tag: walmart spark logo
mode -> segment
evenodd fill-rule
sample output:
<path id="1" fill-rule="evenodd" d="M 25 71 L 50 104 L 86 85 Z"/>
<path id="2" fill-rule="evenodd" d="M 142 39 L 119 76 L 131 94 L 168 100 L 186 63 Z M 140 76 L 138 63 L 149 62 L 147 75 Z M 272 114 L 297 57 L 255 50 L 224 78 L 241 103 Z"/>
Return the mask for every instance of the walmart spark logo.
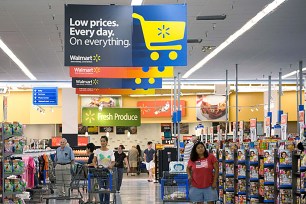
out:
<path id="1" fill-rule="evenodd" d="M 94 67 L 94 72 L 96 73 L 100 73 L 100 69 L 96 67 L 95 69 Z"/>
<path id="2" fill-rule="evenodd" d="M 165 25 L 162 25 L 162 28 L 158 28 L 159 31 L 158 36 L 162 35 L 162 38 L 165 38 L 167 36 L 165 35 L 170 35 L 170 33 L 168 32 L 170 29 L 168 26 L 166 29 Z"/>
<path id="3" fill-rule="evenodd" d="M 97 62 L 101 60 L 101 55 L 100 57 L 97 53 L 94 57 L 93 55 L 93 60 Z"/>
<path id="4" fill-rule="evenodd" d="M 99 84 L 99 83 L 98 79 L 93 79 L 92 81 L 93 85 L 95 85 Z"/>
<path id="5" fill-rule="evenodd" d="M 95 116 L 94 118 L 95 114 L 94 112 L 93 114 L 91 110 L 89 110 L 89 111 L 85 113 L 85 120 L 89 122 L 89 123 L 93 123 L 91 122 L 95 121 Z"/>

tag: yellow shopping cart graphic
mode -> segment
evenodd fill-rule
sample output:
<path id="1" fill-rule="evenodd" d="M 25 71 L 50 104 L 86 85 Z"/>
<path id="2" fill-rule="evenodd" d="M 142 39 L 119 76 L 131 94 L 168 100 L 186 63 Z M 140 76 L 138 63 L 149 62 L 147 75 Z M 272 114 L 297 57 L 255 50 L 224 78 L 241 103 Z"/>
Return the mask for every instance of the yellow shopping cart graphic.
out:
<path id="1" fill-rule="evenodd" d="M 155 61 L 159 59 L 159 53 L 156 51 L 163 50 L 168 50 L 170 51 L 169 55 L 169 59 L 174 60 L 178 59 L 178 53 L 174 50 L 182 50 L 182 45 L 174 42 L 184 39 L 185 30 L 186 22 L 178 21 L 149 21 L 145 20 L 142 16 L 136 13 L 132 13 L 132 17 L 139 20 L 142 28 L 145 44 L 148 50 L 153 51 L 150 55 L 150 58 Z M 165 45 L 150 45 L 154 43 L 165 43 Z M 173 42 L 173 44 L 168 44 L 169 42 Z"/>

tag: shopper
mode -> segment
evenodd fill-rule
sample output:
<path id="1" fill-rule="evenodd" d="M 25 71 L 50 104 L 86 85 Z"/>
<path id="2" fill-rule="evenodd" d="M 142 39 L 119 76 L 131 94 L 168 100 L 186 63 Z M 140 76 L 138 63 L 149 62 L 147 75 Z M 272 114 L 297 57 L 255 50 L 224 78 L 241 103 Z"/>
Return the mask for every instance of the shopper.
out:
<path id="1" fill-rule="evenodd" d="M 130 169 L 126 154 L 122 151 L 126 148 L 122 145 L 119 145 L 118 150 L 114 155 L 115 155 L 115 167 L 117 167 L 117 182 L 118 180 L 116 187 L 118 189 L 116 189 L 119 194 L 122 182 L 124 169 L 124 165 L 123 162 L 125 162 L 125 164 L 127 167 L 127 172 L 131 171 L 130 170 Z"/>
<path id="2" fill-rule="evenodd" d="M 212 204 L 218 200 L 217 187 L 217 182 L 219 171 L 218 166 L 218 162 L 215 156 L 207 151 L 203 142 L 197 142 L 194 146 L 191 152 L 190 159 L 188 162 L 187 171 L 189 181 L 191 181 L 191 186 L 189 192 L 189 196 L 191 201 L 200 204 L 204 204 L 205 201 L 208 204 Z"/>
<path id="3" fill-rule="evenodd" d="M 88 143 L 86 146 L 86 152 L 88 156 L 89 157 L 86 165 L 84 165 L 88 168 L 84 168 L 85 173 L 85 177 L 89 176 L 88 175 L 88 171 L 90 174 L 90 169 L 94 168 L 95 165 L 93 161 L 94 157 L 94 153 L 93 153 L 96 147 L 95 146 L 93 143 Z M 97 201 L 99 200 L 97 194 L 89 193 L 88 198 L 88 202 L 91 203 L 93 202 L 93 197 L 95 198 L 95 202 L 99 202 Z M 89 192 L 92 192 L 94 189 L 94 184 L 95 182 L 94 178 L 90 178 L 90 183 L 91 183 L 90 187 Z"/>
<path id="4" fill-rule="evenodd" d="M 197 142 L 197 136 L 193 135 L 190 141 L 185 145 L 184 152 L 184 156 L 183 158 L 185 162 L 188 162 L 190 158 L 191 151 L 193 147 L 195 142 Z"/>
<path id="5" fill-rule="evenodd" d="M 144 150 L 144 160 L 146 163 L 146 167 L 149 173 L 148 183 L 149 182 L 153 182 L 153 168 L 155 168 L 155 162 L 154 164 L 155 156 L 155 151 L 152 147 L 152 143 L 150 140 L 147 144 L 147 149 Z"/>
<path id="6" fill-rule="evenodd" d="M 134 176 L 136 175 L 137 165 L 138 155 L 138 151 L 135 146 L 131 146 L 133 147 L 130 149 L 128 154 L 129 162 L 131 169 L 131 175 Z"/>
<path id="7" fill-rule="evenodd" d="M 108 143 L 108 139 L 107 136 L 101 136 L 100 140 L 101 144 L 101 148 L 94 151 L 94 157 L 93 162 L 95 166 L 95 167 L 100 168 L 104 171 L 107 172 L 114 167 L 115 163 L 115 159 L 113 151 L 108 149 L 107 147 Z M 109 185 L 108 178 L 103 178 L 99 177 L 98 180 L 100 190 L 101 189 L 109 189 Z M 110 194 L 108 193 L 99 193 L 100 202 L 101 204 L 105 204 L 110 202 Z"/>
<path id="8" fill-rule="evenodd" d="M 136 145 L 136 149 L 138 150 L 138 157 L 137 166 L 137 170 L 139 173 L 140 175 L 141 171 L 141 166 L 143 159 L 143 153 L 139 145 Z"/>
<path id="9" fill-rule="evenodd" d="M 55 160 L 56 164 L 55 169 L 56 182 L 58 189 L 58 195 L 61 196 L 70 196 L 70 192 L 69 192 L 71 180 L 71 173 L 72 165 L 74 165 L 74 158 L 75 160 L 74 154 L 71 148 L 66 146 L 67 142 L 66 138 L 62 138 L 60 142 L 60 147 L 57 148 L 56 152 L 56 156 Z"/>

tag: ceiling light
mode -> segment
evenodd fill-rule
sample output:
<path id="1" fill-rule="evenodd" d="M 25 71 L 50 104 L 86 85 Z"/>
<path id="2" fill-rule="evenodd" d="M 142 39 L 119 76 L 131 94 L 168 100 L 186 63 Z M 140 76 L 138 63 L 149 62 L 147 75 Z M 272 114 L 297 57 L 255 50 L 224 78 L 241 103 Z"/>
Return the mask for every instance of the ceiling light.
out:
<path id="1" fill-rule="evenodd" d="M 132 0 L 131 3 L 132 7 L 134 5 L 141 5 L 143 1 L 144 0 Z"/>
<path id="2" fill-rule="evenodd" d="M 282 76 L 282 79 L 284 79 L 297 74 L 299 71 L 300 70 L 295 70 L 297 71 L 293 71 L 287 74 Z M 301 69 L 303 70 L 301 71 L 306 71 L 306 67 L 305 67 Z"/>
<path id="3" fill-rule="evenodd" d="M 202 39 L 189 39 L 188 38 L 187 43 L 201 43 L 202 41 Z"/>
<path id="4" fill-rule="evenodd" d="M 254 17 L 250 20 L 242 27 L 233 34 L 228 38 L 214 50 L 200 61 L 183 75 L 183 78 L 187 78 L 196 71 L 201 68 L 210 60 L 214 57 L 225 48 L 243 34 L 251 28 L 263 18 L 282 4 L 286 0 L 274 0 L 273 2 L 269 4 L 261 11 Z"/>
<path id="5" fill-rule="evenodd" d="M 37 79 L 28 69 L 17 57 L 7 46 L 0 38 L 0 48 L 13 60 L 24 73 L 24 74 L 32 80 L 37 80 Z"/>
<path id="6" fill-rule="evenodd" d="M 226 15 L 212 15 L 210 16 L 198 16 L 197 15 L 196 20 L 224 20 L 226 17 Z"/>
<path id="7" fill-rule="evenodd" d="M 251 112 L 254 112 L 254 110 L 255 109 L 251 108 Z"/>
<path id="8" fill-rule="evenodd" d="M 215 46 L 203 46 L 202 49 L 203 52 L 211 51 L 217 47 Z"/>

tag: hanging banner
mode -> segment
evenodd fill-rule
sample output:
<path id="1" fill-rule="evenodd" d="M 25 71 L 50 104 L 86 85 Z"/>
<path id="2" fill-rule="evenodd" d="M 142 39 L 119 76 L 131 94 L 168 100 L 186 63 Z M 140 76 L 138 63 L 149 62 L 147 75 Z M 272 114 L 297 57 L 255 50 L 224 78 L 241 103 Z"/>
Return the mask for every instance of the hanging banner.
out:
<path id="1" fill-rule="evenodd" d="M 226 115 L 225 117 L 226 109 L 226 97 L 221 95 L 197 95 L 196 102 L 196 111 L 197 121 L 225 121 Z"/>
<path id="2" fill-rule="evenodd" d="M 214 128 L 212 127 L 210 127 L 210 143 L 213 144 L 214 140 L 214 130 L 213 132 Z"/>
<path id="3" fill-rule="evenodd" d="M 217 125 L 217 133 L 219 143 L 222 139 L 221 136 L 222 138 L 222 133 L 221 126 L 219 125 Z"/>
<path id="4" fill-rule="evenodd" d="M 115 67 L 117 68 L 111 67 L 87 67 L 75 66 L 71 66 L 70 69 L 70 77 L 79 78 L 155 78 L 171 78 L 174 76 L 173 71 L 173 67 Z"/>
<path id="5" fill-rule="evenodd" d="M 141 124 L 140 109 L 138 108 L 103 108 L 101 112 L 98 108 L 91 108 L 83 107 L 82 110 L 82 125 L 85 126 L 140 126 Z"/>
<path id="6" fill-rule="evenodd" d="M 304 133 L 305 119 L 305 112 L 304 110 L 300 110 L 299 113 L 299 132 L 300 138 L 303 138 L 304 137 Z"/>
<path id="7" fill-rule="evenodd" d="M 250 119 L 250 132 L 251 142 L 256 142 L 257 140 L 257 128 L 256 130 L 257 126 L 257 119 Z"/>
<path id="8" fill-rule="evenodd" d="M 231 123 L 233 124 L 233 132 L 232 130 L 233 134 L 233 142 L 236 142 L 236 130 L 237 132 L 236 127 L 236 122 Z"/>
<path id="9" fill-rule="evenodd" d="M 165 100 L 161 101 L 138 101 L 137 103 L 137 107 L 141 109 L 141 117 L 143 118 L 147 118 L 166 117 L 171 117 L 173 111 L 173 105 L 171 101 L 172 100 Z M 181 116 L 186 116 L 186 101 L 181 99 L 180 104 Z"/>
<path id="10" fill-rule="evenodd" d="M 65 7 L 65 66 L 106 66 L 119 67 L 126 66 L 130 67 L 145 66 L 187 66 L 187 34 L 186 30 L 187 12 L 187 5 L 166 5 L 125 6 L 107 5 L 87 5 L 67 4 Z"/>
<path id="11" fill-rule="evenodd" d="M 244 122 L 243 121 L 239 121 L 239 142 L 242 143 L 244 138 Z"/>
<path id="12" fill-rule="evenodd" d="M 266 137 L 270 137 L 271 135 L 271 117 L 267 116 L 266 118 L 265 116 L 265 125 L 266 133 Z"/>
<path id="13" fill-rule="evenodd" d="M 281 117 L 281 140 L 287 140 L 287 118 L 288 120 L 287 114 L 282 114 Z"/>
<path id="14" fill-rule="evenodd" d="M 72 78 L 72 87 L 75 88 L 105 88 L 126 89 L 149 89 L 162 88 L 162 78 L 146 78 L 126 79 L 114 79 L 106 78 L 108 79 L 92 78 Z"/>

